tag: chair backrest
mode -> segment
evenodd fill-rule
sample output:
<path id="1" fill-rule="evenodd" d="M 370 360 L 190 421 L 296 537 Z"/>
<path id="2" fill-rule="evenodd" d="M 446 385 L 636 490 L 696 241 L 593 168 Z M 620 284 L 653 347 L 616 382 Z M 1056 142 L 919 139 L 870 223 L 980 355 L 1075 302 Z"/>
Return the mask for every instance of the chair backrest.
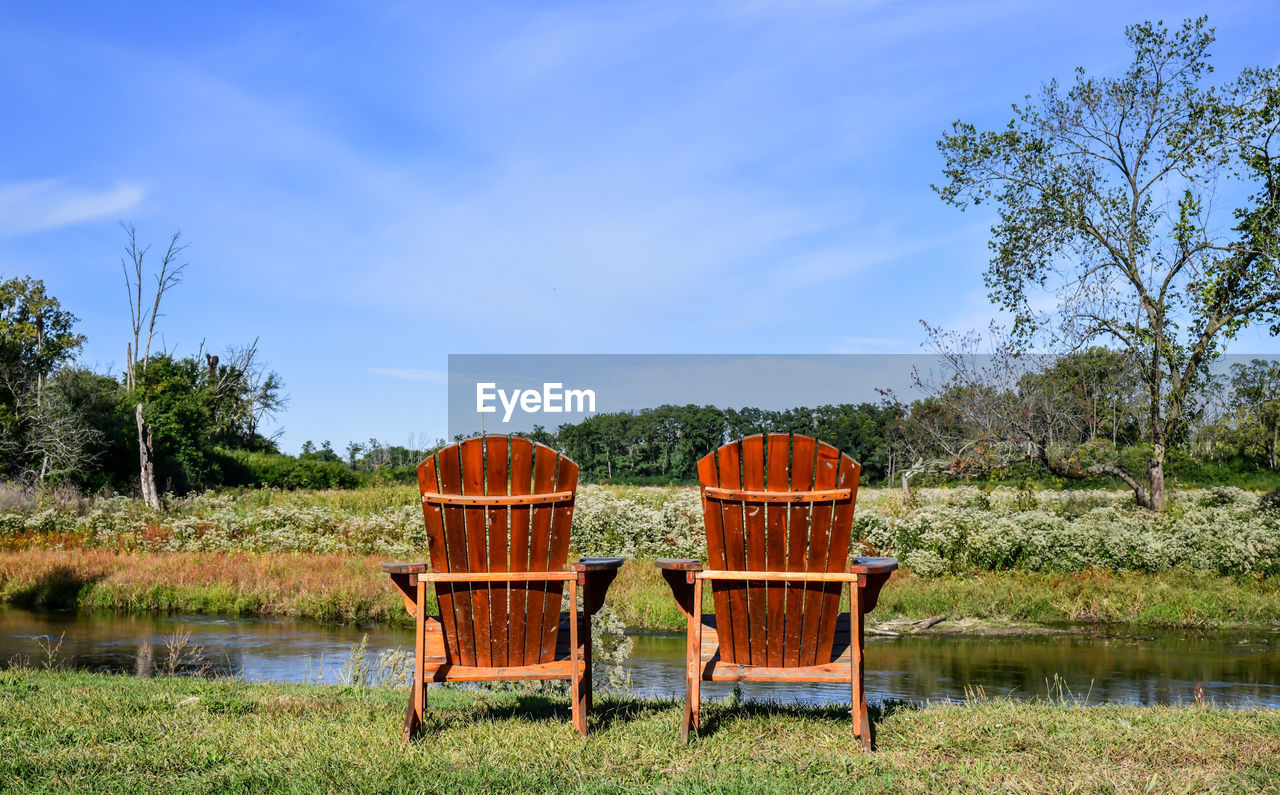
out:
<path id="1" fill-rule="evenodd" d="M 830 445 L 800 434 L 756 435 L 728 443 L 698 461 L 710 569 L 736 571 L 846 572 L 853 516 L 861 465 Z M 779 667 L 809 666 L 831 662 L 842 585 L 838 583 L 799 583 L 711 580 L 721 658 L 726 663 Z"/>
<path id="2" fill-rule="evenodd" d="M 521 437 L 483 436 L 445 447 L 419 464 L 418 475 L 432 570 L 451 573 L 564 571 L 569 549 L 571 519 L 579 469 L 576 463 L 546 446 Z M 435 583 L 449 659 L 457 665 L 469 666 L 517 667 L 554 660 L 564 582 L 519 582 Z"/>

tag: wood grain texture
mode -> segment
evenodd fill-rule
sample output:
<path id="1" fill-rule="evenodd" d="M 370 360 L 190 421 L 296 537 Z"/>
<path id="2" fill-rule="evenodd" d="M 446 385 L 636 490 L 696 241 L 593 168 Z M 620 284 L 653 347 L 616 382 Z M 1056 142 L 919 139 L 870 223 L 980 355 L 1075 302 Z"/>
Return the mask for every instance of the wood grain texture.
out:
<path id="1" fill-rule="evenodd" d="M 726 620 L 727 638 L 726 659 L 750 664 L 750 625 L 746 586 L 745 582 L 726 582 L 713 584 L 713 595 L 718 589 L 726 593 L 732 606 L 731 620 Z M 744 539 L 744 523 L 741 503 L 720 501 L 719 506 L 723 530 L 724 554 L 728 569 L 746 570 L 746 553 Z M 728 488 L 741 488 L 741 442 L 732 442 L 719 449 L 717 461 L 720 486 Z"/>
<path id="2" fill-rule="evenodd" d="M 805 589 L 797 584 L 788 584 L 784 587 L 785 617 L 783 666 L 796 666 L 800 664 L 800 654 L 803 638 Z M 809 504 L 800 503 L 789 506 L 787 537 L 786 570 L 792 572 L 805 572 L 812 511 Z M 795 434 L 792 438 L 791 468 L 790 475 L 791 488 L 801 491 L 811 491 L 813 487 L 813 469 L 816 447 L 815 439 Z"/>
<path id="3" fill-rule="evenodd" d="M 727 547 L 724 536 L 722 503 L 708 501 L 704 495 L 702 501 L 705 533 L 707 541 L 708 557 L 708 565 L 713 568 L 720 569 L 728 568 Z M 727 643 L 731 648 L 733 644 L 732 629 L 732 615 L 733 607 L 728 591 L 713 589 L 713 603 L 716 615 L 721 616 L 726 626 L 725 637 Z M 717 453 L 712 453 L 701 459 L 698 464 L 699 479 L 701 483 L 715 485 L 719 483 Z"/>
<path id="4" fill-rule="evenodd" d="M 509 518 L 509 500 L 508 439 L 504 436 L 485 436 L 485 497 L 498 501 L 485 509 L 488 556 L 488 572 L 509 572 L 508 552 L 510 541 Z M 509 587 L 503 582 L 488 589 L 491 641 L 491 665 L 504 667 L 508 666 L 509 604 Z"/>
<path id="5" fill-rule="evenodd" d="M 467 585 L 458 587 L 465 587 L 470 597 L 475 647 L 475 664 L 482 667 L 492 665 L 491 645 L 492 637 L 490 622 L 490 588 Z M 467 549 L 467 570 L 471 572 L 488 571 L 487 524 L 487 510 L 478 506 L 467 506 L 462 508 L 465 519 L 465 533 Z M 484 496 L 484 445 L 482 437 L 464 441 L 459 446 L 462 474 L 462 486 L 464 494 Z"/>
<path id="6" fill-rule="evenodd" d="M 528 584 L 513 585 L 509 592 L 509 611 L 510 621 L 508 641 L 508 665 L 521 666 L 533 661 L 526 658 L 527 609 L 529 590 Z M 530 547 L 531 505 L 515 501 L 510 510 L 510 538 L 509 562 L 511 571 L 530 571 Z M 531 494 L 534 446 L 531 441 L 522 437 L 513 437 L 510 441 L 510 493 L 514 496 Z"/>
<path id="7" fill-rule="evenodd" d="M 527 665 L 543 661 L 543 649 L 549 644 L 554 645 L 558 630 L 557 622 L 545 620 L 550 611 L 546 608 L 549 602 L 558 613 L 560 590 L 556 592 L 554 602 L 549 597 L 549 584 L 530 585 L 527 601 L 525 649 L 524 660 Z M 531 511 L 530 570 L 549 571 L 549 551 L 551 539 L 552 507 L 548 505 L 534 505 Z M 556 461 L 558 456 L 555 451 L 539 444 L 535 449 L 533 488 L 533 493 L 548 493 L 555 490 Z"/>
<path id="8" fill-rule="evenodd" d="M 456 660 L 458 664 L 472 666 L 476 664 L 475 642 L 471 595 L 468 586 L 447 585 L 437 586 L 437 598 L 446 591 L 452 604 L 455 618 L 455 634 L 458 653 Z M 441 510 L 445 527 L 447 546 L 447 571 L 465 572 L 471 570 L 467 550 L 467 539 L 463 509 L 456 506 L 444 506 Z M 458 445 L 452 445 L 441 450 L 436 456 L 440 491 L 447 493 L 462 493 L 462 483 L 460 454 Z"/>
<path id="9" fill-rule="evenodd" d="M 799 664 L 812 666 L 829 660 L 830 652 L 828 648 L 824 655 L 819 645 L 825 589 L 822 585 L 806 585 L 803 605 L 803 619 L 804 625 Z M 813 572 L 825 572 L 830 551 L 832 512 L 832 505 L 828 503 L 816 503 L 811 505 L 810 538 L 805 570 Z M 825 490 L 836 486 L 840 452 L 828 444 L 819 442 L 816 446 L 814 485 L 816 489 Z"/>
<path id="10" fill-rule="evenodd" d="M 748 606 L 748 633 L 750 640 L 750 663 L 754 665 L 768 665 L 768 618 L 769 608 L 767 583 L 756 580 L 745 581 Z M 767 542 L 764 503 L 743 501 L 741 507 L 744 519 L 744 545 L 746 552 L 746 568 L 751 571 L 763 571 L 767 569 Z M 759 492 L 765 488 L 765 448 L 763 435 L 753 435 L 741 440 L 743 484 L 748 491 Z"/>
<path id="11" fill-rule="evenodd" d="M 785 583 L 772 582 L 767 585 L 768 640 L 766 665 L 776 667 L 783 665 L 785 641 Z M 786 504 L 767 503 L 765 507 L 766 547 L 766 568 L 773 572 L 786 571 L 787 525 L 789 510 Z M 767 435 L 766 442 L 767 471 L 766 486 L 770 493 L 783 494 L 790 492 L 790 434 L 775 433 Z"/>

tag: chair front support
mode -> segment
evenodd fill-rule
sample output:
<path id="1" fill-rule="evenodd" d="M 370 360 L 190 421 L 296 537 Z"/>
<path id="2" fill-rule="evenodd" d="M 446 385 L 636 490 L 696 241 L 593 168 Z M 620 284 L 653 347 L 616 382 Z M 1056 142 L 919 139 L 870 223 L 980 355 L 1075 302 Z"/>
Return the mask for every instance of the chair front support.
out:
<path id="1" fill-rule="evenodd" d="M 732 674 L 717 676 L 714 671 L 714 658 L 708 663 L 703 662 L 703 583 L 709 581 L 821 582 L 850 583 L 850 644 L 847 675 L 851 691 L 851 723 L 864 751 L 871 751 L 871 731 L 864 684 L 864 636 L 865 614 L 874 609 L 881 589 L 897 566 L 896 559 L 863 557 L 852 559 L 848 572 L 794 572 L 719 570 L 704 570 L 702 562 L 695 559 L 657 559 L 656 564 L 671 590 L 679 608 L 687 619 L 686 678 L 686 704 L 681 736 L 687 743 L 691 728 L 699 726 L 700 683 L 717 679 L 779 681 L 804 680 L 805 668 L 773 668 L 744 665 L 734 666 Z M 841 668 L 836 662 L 814 667 L 822 671 L 821 681 L 828 680 L 832 669 Z"/>
<path id="2" fill-rule="evenodd" d="M 606 593 L 623 562 L 623 558 L 585 558 L 569 565 L 568 571 L 524 572 L 434 572 L 427 563 L 388 563 L 381 566 L 401 595 L 407 612 L 415 619 L 415 654 L 414 679 L 404 721 L 403 736 L 407 742 L 419 734 L 426 713 L 428 682 L 548 679 L 566 679 L 570 680 L 572 721 L 574 727 L 583 737 L 587 734 L 586 716 L 593 704 L 591 679 L 592 647 L 590 640 L 590 619 L 603 605 Z M 565 662 L 515 667 L 480 667 L 455 665 L 444 648 L 445 662 L 428 664 L 428 623 L 434 621 L 439 632 L 439 620 L 426 615 L 425 604 L 431 585 L 439 582 L 456 583 L 537 582 L 565 582 L 568 587 L 570 608 L 568 612 L 569 659 Z M 578 599 L 581 594 L 583 604 L 579 610 Z"/>

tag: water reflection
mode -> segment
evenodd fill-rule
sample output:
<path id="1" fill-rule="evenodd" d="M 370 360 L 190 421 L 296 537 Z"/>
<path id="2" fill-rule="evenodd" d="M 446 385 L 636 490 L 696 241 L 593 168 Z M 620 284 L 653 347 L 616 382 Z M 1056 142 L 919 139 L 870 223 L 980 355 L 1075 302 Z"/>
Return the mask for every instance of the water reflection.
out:
<path id="1" fill-rule="evenodd" d="M 1017 698 L 1059 696 L 1094 703 L 1174 704 L 1194 702 L 1196 684 L 1203 684 L 1205 698 L 1219 705 L 1280 707 L 1280 632 L 1235 632 L 1149 631 L 1138 634 L 1003 636 L 937 635 L 871 639 L 866 652 L 866 681 L 871 700 L 894 698 L 913 700 L 963 700 L 970 691 Z M 636 660 L 641 663 L 633 678 L 643 691 L 663 695 L 683 692 L 683 675 L 678 666 L 683 654 L 683 638 L 636 637 Z M 849 700 L 848 688 L 826 685 L 798 687 L 750 683 L 741 686 L 744 697 L 793 701 L 836 702 Z M 732 692 L 732 684 L 703 684 L 703 691 L 712 698 Z M 671 660 L 670 668 L 643 664 L 643 660 Z"/>
<path id="2" fill-rule="evenodd" d="M 1173 704 L 1194 702 L 1194 687 L 1202 683 L 1206 698 L 1219 705 L 1280 707 L 1280 632 L 1111 631 L 1105 634 L 983 637 L 948 635 L 872 639 L 866 653 L 868 690 L 870 699 L 961 700 L 971 688 L 989 696 L 1044 697 L 1047 691 L 1093 703 Z M 368 635 L 368 655 L 412 646 L 412 632 L 382 627 L 333 626 L 297 621 L 208 617 L 138 617 L 109 614 L 45 613 L 0 607 L 0 663 L 15 658 L 39 668 L 51 653 L 63 664 L 83 669 L 145 675 L 170 665 L 173 637 L 190 633 L 180 670 L 239 675 L 251 680 L 336 682 L 354 644 Z M 683 696 L 683 637 L 643 635 L 636 637 L 635 651 L 626 666 L 637 694 Z M 741 688 L 744 697 L 806 703 L 848 702 L 847 686 L 744 683 Z M 728 696 L 732 684 L 704 684 L 705 698 Z"/>

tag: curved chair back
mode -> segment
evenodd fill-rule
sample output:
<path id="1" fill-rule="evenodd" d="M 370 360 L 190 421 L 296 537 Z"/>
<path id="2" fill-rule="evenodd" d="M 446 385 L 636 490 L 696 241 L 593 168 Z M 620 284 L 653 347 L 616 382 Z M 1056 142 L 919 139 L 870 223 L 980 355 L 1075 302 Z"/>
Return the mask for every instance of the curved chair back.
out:
<path id="1" fill-rule="evenodd" d="M 418 477 L 432 570 L 451 573 L 564 571 L 568 555 L 572 514 L 579 470 L 576 463 L 547 446 L 520 437 L 488 436 L 472 438 L 442 449 L 419 464 Z M 449 659 L 462 666 L 517 667 L 554 660 L 564 580 L 547 582 L 436 582 L 435 587 Z"/>
<path id="2" fill-rule="evenodd" d="M 698 461 L 708 552 L 708 569 L 733 571 L 846 572 L 860 465 L 837 448 L 808 436 L 778 433 L 752 436 L 726 444 Z M 712 588 L 721 658 L 723 662 L 774 667 L 811 666 L 831 662 L 841 590 L 841 583 L 712 580 Z"/>

